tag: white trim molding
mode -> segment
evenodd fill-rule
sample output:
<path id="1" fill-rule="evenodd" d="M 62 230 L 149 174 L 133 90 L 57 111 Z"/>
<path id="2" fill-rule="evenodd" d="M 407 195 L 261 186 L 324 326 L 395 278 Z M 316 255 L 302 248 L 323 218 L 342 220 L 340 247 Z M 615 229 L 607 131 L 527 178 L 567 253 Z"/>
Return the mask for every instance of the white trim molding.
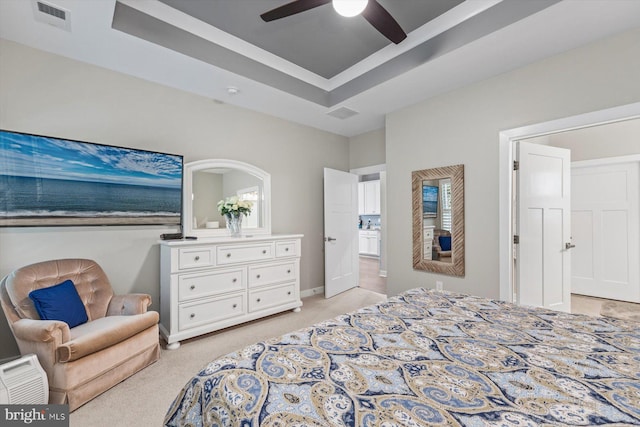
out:
<path id="1" fill-rule="evenodd" d="M 574 168 L 597 166 L 616 164 L 623 163 L 640 162 L 640 154 L 632 155 L 612 157 L 603 158 L 587 160 L 577 161 L 571 163 L 571 167 Z"/>
<path id="2" fill-rule="evenodd" d="M 317 295 L 323 295 L 324 293 L 324 286 L 320 286 L 314 288 L 302 290 L 301 289 L 300 294 L 301 298 L 305 298 Z"/>

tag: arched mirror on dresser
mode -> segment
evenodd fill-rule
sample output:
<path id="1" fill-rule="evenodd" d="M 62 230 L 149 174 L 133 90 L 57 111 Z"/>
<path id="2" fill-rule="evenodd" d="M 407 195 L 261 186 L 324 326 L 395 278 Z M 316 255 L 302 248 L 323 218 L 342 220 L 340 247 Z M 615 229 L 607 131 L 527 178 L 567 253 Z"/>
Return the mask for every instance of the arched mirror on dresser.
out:
<path id="1" fill-rule="evenodd" d="M 413 265 L 414 269 L 456 276 L 464 276 L 465 271 L 464 198 L 464 165 L 459 165 L 421 170 L 412 172 L 412 211 L 413 233 Z"/>
<path id="2" fill-rule="evenodd" d="M 227 197 L 236 196 L 253 202 L 253 208 L 249 216 L 243 218 L 242 228 L 244 236 L 271 234 L 271 181 L 270 174 L 255 166 L 243 162 L 226 159 L 208 159 L 187 163 L 184 168 L 183 217 L 183 231 L 185 235 L 201 237 L 223 237 L 229 235 L 224 217 L 217 211 L 217 203 Z"/>

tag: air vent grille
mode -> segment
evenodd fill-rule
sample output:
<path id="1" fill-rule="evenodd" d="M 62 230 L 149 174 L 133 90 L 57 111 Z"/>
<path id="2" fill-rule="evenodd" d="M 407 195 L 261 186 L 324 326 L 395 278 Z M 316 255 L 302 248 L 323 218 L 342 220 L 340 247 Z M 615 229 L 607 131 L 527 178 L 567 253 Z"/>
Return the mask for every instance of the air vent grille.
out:
<path id="1" fill-rule="evenodd" d="M 43 13 L 53 16 L 60 19 L 65 20 L 66 18 L 66 13 L 65 11 L 52 6 L 53 5 L 46 4 L 39 1 L 37 3 L 38 10 Z"/>
<path id="2" fill-rule="evenodd" d="M 340 107 L 327 113 L 330 116 L 343 120 L 359 114 L 357 111 L 350 109 L 346 107 Z"/>
<path id="3" fill-rule="evenodd" d="M 45 23 L 70 31 L 70 11 L 53 4 L 40 0 L 32 0 L 34 16 L 36 20 Z"/>

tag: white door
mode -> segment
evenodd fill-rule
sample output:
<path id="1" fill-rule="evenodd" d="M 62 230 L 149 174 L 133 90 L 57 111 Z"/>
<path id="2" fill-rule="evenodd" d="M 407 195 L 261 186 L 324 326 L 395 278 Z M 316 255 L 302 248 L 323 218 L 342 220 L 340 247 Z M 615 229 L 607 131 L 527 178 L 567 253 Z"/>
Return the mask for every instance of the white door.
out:
<path id="1" fill-rule="evenodd" d="M 325 297 L 329 298 L 340 293 L 357 286 L 359 273 L 358 252 L 358 230 L 357 226 L 358 214 L 358 176 L 353 174 L 324 167 L 324 217 L 325 279 Z"/>
<path id="2" fill-rule="evenodd" d="M 636 162 L 593 166 L 581 166 L 579 161 L 572 169 L 572 233 L 576 248 L 572 256 L 572 292 L 590 296 L 634 302 L 640 302 L 639 231 L 639 198 L 640 194 L 639 175 L 640 163 Z"/>
<path id="3" fill-rule="evenodd" d="M 570 250 L 571 246 L 570 203 L 570 150 L 519 141 L 517 145 L 517 156 L 519 163 L 517 186 L 517 226 L 516 233 L 519 237 L 519 242 L 516 246 L 516 285 L 517 303 L 525 305 L 539 306 L 567 312 L 571 310 L 571 298 Z"/>

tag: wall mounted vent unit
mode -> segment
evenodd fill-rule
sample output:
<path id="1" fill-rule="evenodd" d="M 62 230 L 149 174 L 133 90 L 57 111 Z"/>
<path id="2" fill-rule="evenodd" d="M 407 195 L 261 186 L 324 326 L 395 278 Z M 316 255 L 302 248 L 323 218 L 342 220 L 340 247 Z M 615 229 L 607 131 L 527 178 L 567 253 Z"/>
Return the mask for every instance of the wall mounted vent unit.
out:
<path id="1" fill-rule="evenodd" d="M 343 120 L 359 114 L 358 112 L 349 108 L 345 107 L 340 107 L 327 113 L 327 115 Z"/>
<path id="2" fill-rule="evenodd" d="M 48 404 L 49 392 L 47 376 L 45 372 L 39 363 L 36 355 L 31 354 L 10 362 L 0 365 L 0 404 Z"/>
<path id="3" fill-rule="evenodd" d="M 32 4 L 34 15 L 36 20 L 45 23 L 61 28 L 67 31 L 71 31 L 70 22 L 70 11 L 53 4 L 40 0 L 32 0 Z"/>

